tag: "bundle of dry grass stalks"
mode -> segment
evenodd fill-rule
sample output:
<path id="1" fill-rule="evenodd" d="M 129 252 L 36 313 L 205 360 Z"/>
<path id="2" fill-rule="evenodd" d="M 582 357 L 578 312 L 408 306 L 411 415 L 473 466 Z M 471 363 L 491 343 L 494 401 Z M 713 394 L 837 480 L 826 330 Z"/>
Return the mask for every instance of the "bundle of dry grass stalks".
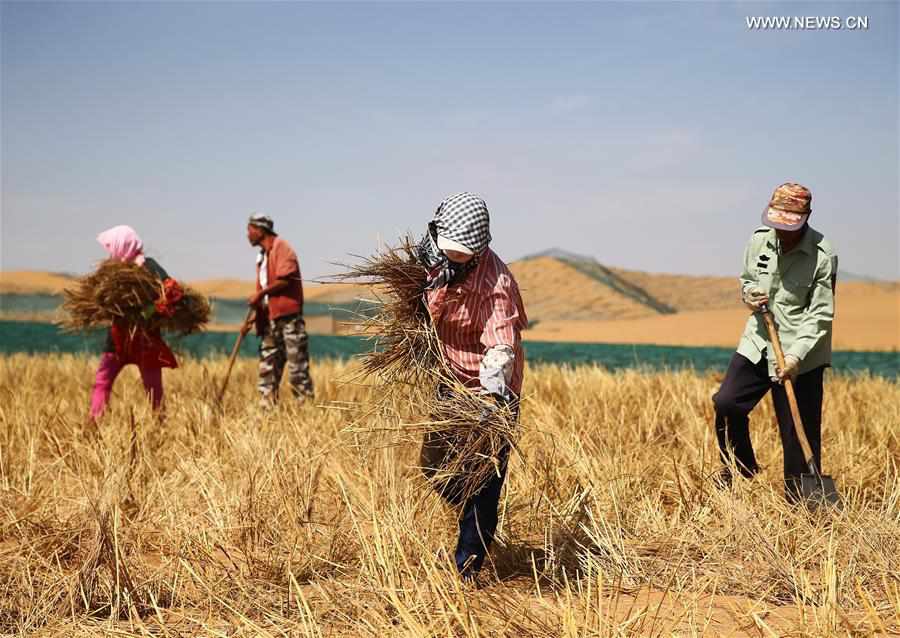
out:
<path id="1" fill-rule="evenodd" d="M 397 247 L 385 247 L 374 255 L 348 267 L 348 271 L 336 276 L 336 280 L 371 286 L 376 310 L 364 320 L 363 332 L 373 341 L 374 349 L 362 356 L 361 376 L 376 377 L 378 386 L 376 393 L 380 413 L 393 415 L 394 428 L 372 427 L 369 419 L 360 420 L 350 429 L 357 434 L 388 434 L 393 445 L 426 441 L 421 460 L 421 468 L 431 487 L 444 494 L 452 493 L 452 500 L 462 502 L 479 491 L 493 474 L 499 472 L 501 462 L 513 447 L 519 431 L 516 406 L 498 405 L 491 397 L 480 395 L 460 382 L 444 357 L 442 347 L 423 299 L 428 274 L 417 258 L 417 246 L 406 236 Z"/>
<path id="2" fill-rule="evenodd" d="M 156 311 L 155 304 L 166 300 L 167 292 L 163 282 L 147 269 L 138 265 L 110 259 L 101 263 L 94 272 L 78 279 L 76 285 L 63 291 L 64 299 L 63 307 L 67 317 L 59 323 L 66 330 L 77 331 L 106 326 L 117 320 L 125 320 L 129 325 L 183 334 L 189 334 L 199 331 L 210 319 L 210 304 L 205 297 L 189 287 L 181 286 L 182 295 L 171 304 L 172 311 L 171 316 Z"/>

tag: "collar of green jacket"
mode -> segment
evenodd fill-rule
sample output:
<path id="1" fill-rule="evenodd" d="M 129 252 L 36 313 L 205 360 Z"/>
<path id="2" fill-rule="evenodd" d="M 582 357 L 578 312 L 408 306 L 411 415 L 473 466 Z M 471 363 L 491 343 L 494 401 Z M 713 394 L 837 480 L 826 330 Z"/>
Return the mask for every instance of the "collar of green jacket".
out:
<path id="1" fill-rule="evenodd" d="M 768 244 L 770 248 L 778 254 L 789 255 L 797 251 L 802 252 L 808 255 L 815 255 L 817 250 L 827 251 L 821 244 L 825 236 L 808 225 L 800 241 L 790 253 L 782 253 L 779 239 L 775 230 L 764 226 L 759 228 L 756 232 L 762 232 L 768 235 Z"/>

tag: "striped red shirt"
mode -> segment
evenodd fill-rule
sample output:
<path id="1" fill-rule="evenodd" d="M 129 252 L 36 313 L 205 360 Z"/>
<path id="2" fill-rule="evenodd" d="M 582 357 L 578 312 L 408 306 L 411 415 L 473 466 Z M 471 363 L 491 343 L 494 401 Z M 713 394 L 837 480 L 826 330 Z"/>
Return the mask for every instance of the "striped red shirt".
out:
<path id="1" fill-rule="evenodd" d="M 459 284 L 426 291 L 425 299 L 431 318 L 444 349 L 444 353 L 451 368 L 461 382 L 470 387 L 479 387 L 479 367 L 484 354 L 494 346 L 505 345 L 514 349 L 515 357 L 512 377 L 509 387 L 518 396 L 521 391 L 524 367 L 524 354 L 521 341 L 521 331 L 527 327 L 527 318 L 518 286 L 510 270 L 492 250 L 487 249 L 474 270 Z"/>

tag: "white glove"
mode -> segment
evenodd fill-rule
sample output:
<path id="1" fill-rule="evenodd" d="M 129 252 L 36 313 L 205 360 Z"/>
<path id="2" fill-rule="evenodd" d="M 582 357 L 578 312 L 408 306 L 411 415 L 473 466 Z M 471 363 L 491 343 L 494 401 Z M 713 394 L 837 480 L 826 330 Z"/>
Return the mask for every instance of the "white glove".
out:
<path id="1" fill-rule="evenodd" d="M 480 364 L 479 378 L 482 392 L 486 394 L 492 394 L 502 398 L 507 401 L 512 400 L 512 393 L 508 386 L 511 382 L 515 358 L 515 353 L 512 347 L 505 345 L 499 345 L 493 347 L 486 352 Z"/>
<path id="2" fill-rule="evenodd" d="M 786 354 L 784 358 L 785 360 L 784 368 L 780 369 L 776 365 L 777 383 L 783 383 L 784 379 L 788 377 L 792 379 L 796 377 L 799 368 L 800 360 L 799 358 L 792 354 Z"/>
<path id="3" fill-rule="evenodd" d="M 769 299 L 767 294 L 758 288 L 751 288 L 743 292 L 742 299 L 746 307 L 754 313 L 761 311 L 762 306 L 768 303 Z"/>

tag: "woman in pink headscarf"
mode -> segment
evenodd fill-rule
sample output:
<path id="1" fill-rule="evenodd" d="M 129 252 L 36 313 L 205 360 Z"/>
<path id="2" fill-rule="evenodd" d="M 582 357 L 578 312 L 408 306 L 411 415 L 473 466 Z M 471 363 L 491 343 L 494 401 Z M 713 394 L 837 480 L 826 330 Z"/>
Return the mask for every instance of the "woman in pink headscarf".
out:
<path id="1" fill-rule="evenodd" d="M 90 419 L 96 421 L 106 408 L 115 379 L 125 365 L 134 364 L 138 366 L 144 386 L 151 400 L 154 410 L 160 411 L 163 397 L 162 372 L 163 367 L 176 368 L 177 363 L 173 354 L 161 337 L 159 329 L 149 330 L 130 325 L 122 320 L 116 320 L 109 330 L 106 343 L 96 375 L 91 398 Z M 141 239 L 130 226 L 121 225 L 109 229 L 98 235 L 97 239 L 107 252 L 110 258 L 143 266 L 163 282 L 169 277 L 166 272 L 154 259 L 145 257 Z"/>

